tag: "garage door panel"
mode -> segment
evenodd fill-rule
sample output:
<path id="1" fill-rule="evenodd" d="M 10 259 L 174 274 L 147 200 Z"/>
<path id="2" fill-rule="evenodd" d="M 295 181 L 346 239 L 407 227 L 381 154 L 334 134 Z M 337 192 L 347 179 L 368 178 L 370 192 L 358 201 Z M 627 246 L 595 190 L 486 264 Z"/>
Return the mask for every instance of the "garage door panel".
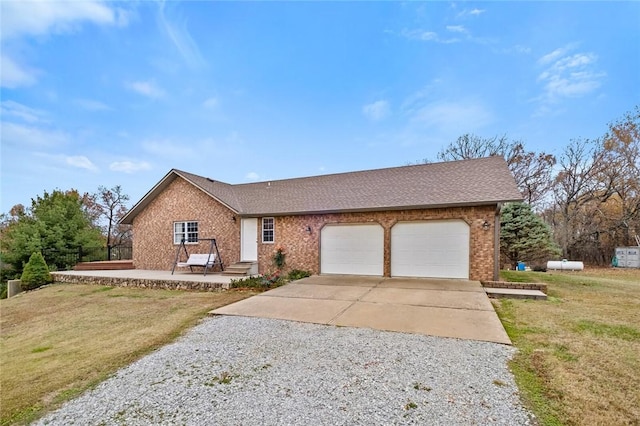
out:
<path id="1" fill-rule="evenodd" d="M 361 225 L 326 225 L 321 232 L 321 273 L 332 274 L 383 275 L 383 256 L 384 232 L 382 227 L 377 224 L 365 224 Z"/>
<path id="2" fill-rule="evenodd" d="M 469 227 L 464 221 L 458 220 L 444 221 L 401 222 L 393 227 L 391 233 L 391 276 L 450 278 L 469 278 Z"/>

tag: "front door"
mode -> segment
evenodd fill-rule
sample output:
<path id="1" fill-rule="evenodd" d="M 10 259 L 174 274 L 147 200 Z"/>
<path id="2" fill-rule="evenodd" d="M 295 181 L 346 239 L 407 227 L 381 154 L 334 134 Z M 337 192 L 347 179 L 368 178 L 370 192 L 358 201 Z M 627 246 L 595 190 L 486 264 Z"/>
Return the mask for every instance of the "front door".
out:
<path id="1" fill-rule="evenodd" d="M 241 218 L 241 261 L 257 261 L 258 259 L 257 253 L 258 231 L 258 218 Z"/>

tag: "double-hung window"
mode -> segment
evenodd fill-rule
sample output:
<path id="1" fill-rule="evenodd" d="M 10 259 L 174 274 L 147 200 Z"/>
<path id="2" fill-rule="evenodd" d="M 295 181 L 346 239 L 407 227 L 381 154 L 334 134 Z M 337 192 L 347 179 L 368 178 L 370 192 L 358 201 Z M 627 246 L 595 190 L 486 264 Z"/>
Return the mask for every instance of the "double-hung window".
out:
<path id="1" fill-rule="evenodd" d="M 198 243 L 198 222 L 194 221 L 186 221 L 182 222 L 174 222 L 174 244 L 180 244 L 184 238 L 185 243 Z"/>
<path id="2" fill-rule="evenodd" d="M 262 218 L 262 243 L 273 243 L 275 236 L 275 227 L 274 218 L 273 217 L 269 218 Z"/>

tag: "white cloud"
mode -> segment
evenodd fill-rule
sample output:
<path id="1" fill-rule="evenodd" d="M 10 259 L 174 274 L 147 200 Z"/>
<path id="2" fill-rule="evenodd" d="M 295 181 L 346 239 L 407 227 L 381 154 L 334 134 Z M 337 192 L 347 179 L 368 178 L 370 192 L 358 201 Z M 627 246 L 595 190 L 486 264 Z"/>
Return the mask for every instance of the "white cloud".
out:
<path id="1" fill-rule="evenodd" d="M 446 29 L 451 32 L 463 33 L 464 34 L 468 33 L 467 29 L 464 26 L 460 25 L 452 26 L 454 25 L 448 25 L 450 26 L 446 26 Z"/>
<path id="2" fill-rule="evenodd" d="M 36 78 L 38 71 L 20 65 L 11 58 L 7 56 L 4 53 L 0 55 L 0 87 L 14 89 L 18 87 L 29 86 L 35 84 L 37 80 Z"/>
<path id="3" fill-rule="evenodd" d="M 157 86 L 155 82 L 151 81 L 136 81 L 134 82 L 126 83 L 125 86 L 129 89 L 137 93 L 152 99 L 157 99 L 161 98 L 165 96 L 164 90 Z"/>
<path id="4" fill-rule="evenodd" d="M 538 64 L 545 65 L 555 61 L 566 54 L 573 49 L 573 45 L 567 45 L 567 46 L 559 48 L 545 55 L 538 60 Z"/>
<path id="5" fill-rule="evenodd" d="M 2 101 L 0 105 L 0 113 L 4 116 L 11 116 L 16 117 L 26 122 L 31 123 L 46 121 L 45 120 L 46 113 L 43 111 L 31 108 L 27 106 L 11 100 Z"/>
<path id="6" fill-rule="evenodd" d="M 90 171 L 97 172 L 98 168 L 85 156 L 65 156 L 64 160 L 66 164 L 75 167 L 85 169 Z"/>
<path id="7" fill-rule="evenodd" d="M 251 181 L 258 181 L 260 180 L 260 176 L 255 172 L 249 172 L 245 177 L 246 180 Z"/>
<path id="8" fill-rule="evenodd" d="M 202 103 L 202 105 L 203 107 L 209 109 L 213 109 L 219 106 L 219 100 L 215 97 L 211 97 L 207 99 Z"/>
<path id="9" fill-rule="evenodd" d="M 28 126 L 4 121 L 1 123 L 1 130 L 0 131 L 2 143 L 17 146 L 46 147 L 54 147 L 63 145 L 69 142 L 70 138 L 67 134 L 59 131 L 42 129 L 34 126 Z"/>
<path id="10" fill-rule="evenodd" d="M 378 121 L 383 119 L 387 117 L 390 113 L 390 108 L 389 103 L 385 100 L 380 100 L 370 104 L 364 105 L 362 109 L 363 114 L 369 119 L 373 121 Z"/>
<path id="11" fill-rule="evenodd" d="M 47 159 L 47 164 L 54 164 L 62 166 L 69 166 L 86 170 L 93 172 L 98 172 L 99 170 L 97 166 L 90 160 L 86 156 L 80 155 L 72 156 L 74 155 L 56 154 L 52 154 L 40 152 L 35 152 L 34 155 Z"/>
<path id="12" fill-rule="evenodd" d="M 475 131 L 489 124 L 493 121 L 493 114 L 489 109 L 480 103 L 470 100 L 464 100 L 456 102 L 436 102 L 425 105 L 415 111 L 411 119 L 412 122 L 446 131 L 456 130 L 460 133 L 468 131 Z"/>
<path id="13" fill-rule="evenodd" d="M 109 169 L 113 171 L 126 173 L 131 174 L 140 171 L 150 170 L 151 166 L 148 162 L 144 161 L 130 161 L 126 160 L 124 161 L 118 161 L 110 163 Z"/>
<path id="14" fill-rule="evenodd" d="M 566 57 L 562 58 L 554 64 L 554 68 L 556 68 L 559 70 L 565 70 L 570 68 L 583 67 L 591 64 L 597 61 L 597 56 L 592 53 L 581 53 Z"/>
<path id="15" fill-rule="evenodd" d="M 205 65 L 206 63 L 197 45 L 187 28 L 186 20 L 177 25 L 172 22 L 165 12 L 165 7 L 166 3 L 164 1 L 159 3 L 159 8 L 158 21 L 160 26 L 165 32 L 182 57 L 189 66 L 193 68 L 199 68 Z"/>
<path id="16" fill-rule="evenodd" d="M 109 106 L 99 101 L 87 99 L 74 99 L 74 103 L 80 107 L 86 110 L 93 111 L 103 111 L 112 110 Z"/>
<path id="17" fill-rule="evenodd" d="M 434 31 L 421 29 L 404 29 L 400 32 L 400 36 L 412 40 L 426 42 L 431 42 L 443 44 L 450 44 L 464 42 L 469 42 L 484 45 L 490 45 L 495 44 L 499 41 L 495 38 L 487 37 L 479 37 L 475 36 L 465 27 L 461 25 L 448 25 L 444 27 L 448 33 L 452 33 L 449 37 L 443 36 Z"/>
<path id="18" fill-rule="evenodd" d="M 5 42 L 12 39 L 19 39 L 23 37 L 73 32 L 79 30 L 83 22 L 89 22 L 99 25 L 126 25 L 128 20 L 129 12 L 119 8 L 111 8 L 101 1 L 81 1 L 61 2 L 41 0 L 37 1 L 2 1 L 2 24 L 0 28 L 0 39 L 2 46 L 0 81 L 0 87 L 13 88 L 34 85 L 37 81 L 37 77 L 40 72 L 18 62 L 12 54 Z"/>
<path id="19" fill-rule="evenodd" d="M 575 49 L 575 45 L 569 45 L 557 49 L 550 53 L 545 55 L 538 60 L 539 64 L 545 67 L 538 76 L 537 81 L 543 85 L 543 94 L 536 99 L 543 104 L 551 104 L 556 103 L 564 98 L 572 98 L 581 97 L 593 92 L 599 87 L 606 74 L 596 68 L 598 59 L 596 55 L 590 52 L 569 53 Z M 539 108 L 538 115 L 542 114 L 549 109 L 548 108 Z"/>
<path id="20" fill-rule="evenodd" d="M 410 30 L 408 29 L 402 29 L 401 35 L 406 38 L 411 40 L 428 41 L 439 41 L 438 35 L 436 32 L 419 29 Z"/>
<path id="21" fill-rule="evenodd" d="M 65 2 L 41 1 L 9 1 L 3 3 L 2 8 L 3 18 L 0 33 L 1 40 L 27 35 L 41 35 L 51 33 L 71 32 L 77 30 L 80 22 L 86 21 L 101 25 L 121 25 L 126 24 L 126 12 L 121 9 L 111 9 L 104 3 L 100 1 L 83 1 Z"/>
<path id="22" fill-rule="evenodd" d="M 460 12 L 457 14 L 457 18 L 468 18 L 469 16 L 473 17 L 477 17 L 486 12 L 486 10 L 482 9 L 475 8 L 473 9 L 465 9 Z"/>

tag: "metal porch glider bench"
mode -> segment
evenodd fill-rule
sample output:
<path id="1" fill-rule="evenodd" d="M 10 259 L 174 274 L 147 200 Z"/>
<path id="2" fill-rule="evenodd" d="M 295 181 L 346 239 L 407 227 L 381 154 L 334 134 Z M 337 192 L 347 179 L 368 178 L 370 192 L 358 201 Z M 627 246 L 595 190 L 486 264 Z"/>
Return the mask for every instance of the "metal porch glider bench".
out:
<path id="1" fill-rule="evenodd" d="M 177 250 L 172 272 L 173 276 L 176 267 L 189 267 L 192 273 L 193 271 L 193 267 L 200 267 L 204 268 L 204 275 L 206 276 L 208 270 L 212 269 L 217 265 L 219 265 L 221 270 L 224 271 L 224 267 L 221 259 L 219 253 L 215 239 L 199 239 L 202 240 L 206 240 L 210 241 L 210 248 L 209 253 L 201 254 L 191 254 L 189 255 L 186 249 L 184 238 Z M 181 262 L 179 261 L 181 250 L 188 256 L 187 262 Z"/>

